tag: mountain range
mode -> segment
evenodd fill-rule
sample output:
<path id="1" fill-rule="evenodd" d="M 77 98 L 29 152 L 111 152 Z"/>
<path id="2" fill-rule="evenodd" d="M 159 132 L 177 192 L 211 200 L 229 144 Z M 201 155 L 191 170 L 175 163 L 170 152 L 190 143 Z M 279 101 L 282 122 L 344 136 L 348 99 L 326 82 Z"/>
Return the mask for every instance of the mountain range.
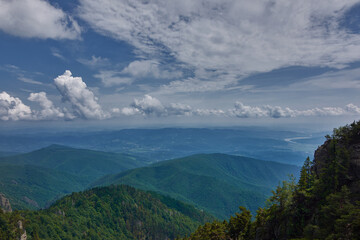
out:
<path id="1" fill-rule="evenodd" d="M 112 175 L 107 175 L 93 183 L 92 186 L 99 186 L 115 184 L 124 184 L 133 186 L 140 189 L 154 191 L 158 192 L 189 203 L 194 205 L 209 212 L 215 216 L 222 219 L 231 215 L 240 205 L 248 207 L 254 213 L 259 206 L 263 206 L 267 197 L 271 194 L 271 190 L 283 181 L 289 179 L 288 174 L 298 175 L 299 167 L 292 165 L 283 164 L 279 163 L 223 154 L 198 154 L 187 157 L 159 162 L 148 166 L 134 169 Z"/>

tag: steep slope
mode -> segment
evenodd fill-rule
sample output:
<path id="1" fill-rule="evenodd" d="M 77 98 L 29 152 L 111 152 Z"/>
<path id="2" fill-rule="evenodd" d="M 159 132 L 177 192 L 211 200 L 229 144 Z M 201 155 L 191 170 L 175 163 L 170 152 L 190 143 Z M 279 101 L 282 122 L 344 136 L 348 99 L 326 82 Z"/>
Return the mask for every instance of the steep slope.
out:
<path id="1" fill-rule="evenodd" d="M 141 158 L 125 154 L 95 151 L 84 149 L 77 149 L 59 145 L 51 145 L 51 146 L 25 154 L 0 158 L 0 163 L 8 163 L 20 165 L 28 164 L 29 165 L 39 166 L 78 175 L 91 176 L 93 179 L 107 174 L 114 173 L 137 167 L 146 165 L 146 160 Z"/>
<path id="2" fill-rule="evenodd" d="M 112 186 L 110 187 L 97 188 L 79 193 L 74 193 L 61 199 L 54 204 L 49 209 L 36 211 L 25 211 L 10 214 L 0 214 L 0 218 L 10 227 L 15 228 L 10 224 L 17 218 L 23 221 L 27 235 L 27 239 L 111 239 L 173 239 L 177 237 L 185 236 L 196 229 L 198 225 L 214 219 L 213 217 L 190 206 L 170 198 L 140 191 L 128 186 Z M 4 231 L 4 234 L 10 235 L 11 231 Z"/>
<path id="3" fill-rule="evenodd" d="M 4 194 L 10 201 L 14 209 L 34 209 L 43 208 L 52 201 L 66 194 L 76 191 L 80 191 L 84 189 L 89 181 L 89 179 L 50 169 L 36 166 L 26 165 L 11 165 L 0 163 L 0 192 Z"/>
<path id="4" fill-rule="evenodd" d="M 226 218 L 237 209 L 239 205 L 243 205 L 255 212 L 258 207 L 264 204 L 266 197 L 270 195 L 272 189 L 282 180 L 287 179 L 287 175 L 297 173 L 299 168 L 296 166 L 264 161 L 248 158 L 223 154 L 199 154 L 183 158 L 160 162 L 146 167 L 130 170 L 119 174 L 106 176 L 95 182 L 92 186 L 115 184 L 127 184 L 142 189 L 154 191 L 169 195 L 175 198 L 195 205 L 202 208 L 220 218 Z"/>

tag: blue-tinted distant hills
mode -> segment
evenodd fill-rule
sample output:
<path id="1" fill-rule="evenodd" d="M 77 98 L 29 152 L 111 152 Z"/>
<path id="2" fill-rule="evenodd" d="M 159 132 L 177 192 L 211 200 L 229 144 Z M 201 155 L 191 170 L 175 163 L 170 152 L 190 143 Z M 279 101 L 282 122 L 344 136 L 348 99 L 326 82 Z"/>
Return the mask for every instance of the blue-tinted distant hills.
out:
<path id="1" fill-rule="evenodd" d="M 49 203 L 62 196 L 71 192 L 84 190 L 90 183 L 107 174 L 116 173 L 126 170 L 146 165 L 147 163 L 145 159 L 125 154 L 104 152 L 82 149 L 77 149 L 59 145 L 51 145 L 51 146 L 28 153 L 0 158 L 0 192 L 4 194 L 9 198 L 15 209 L 22 209 L 27 208 L 34 209 L 46 207 Z"/>
<path id="2" fill-rule="evenodd" d="M 220 218 L 225 218 L 237 210 L 240 205 L 249 208 L 252 212 L 256 211 L 258 207 L 263 206 L 267 197 L 271 194 L 271 190 L 275 188 L 282 180 L 289 180 L 288 175 L 291 174 L 297 175 L 300 168 L 293 165 L 283 164 L 279 163 L 223 154 L 198 154 L 187 157 L 156 163 L 148 166 L 127 171 L 118 174 L 106 176 L 95 182 L 93 186 L 117 184 L 127 184 L 141 189 L 155 191 L 195 205 L 200 208 L 205 210 Z"/>
<path id="3" fill-rule="evenodd" d="M 81 132 L 76 132 L 36 133 L 32 132 L 28 133 L 0 134 L 0 151 L 23 152 L 27 152 L 42 148 L 54 143 L 79 148 L 91 149 L 100 151 L 126 153 L 131 155 L 140 156 L 153 162 L 187 156 L 200 153 L 222 153 L 245 156 L 260 159 L 280 162 L 298 165 L 302 165 L 307 156 L 312 157 L 314 150 L 323 142 L 325 133 L 316 134 L 310 135 L 311 134 L 292 131 L 283 131 L 266 128 L 259 128 L 246 127 L 242 128 L 226 128 L 222 129 L 200 128 L 174 128 L 152 129 L 127 129 L 115 131 Z M 298 138 L 301 137 L 308 137 L 310 138 L 288 142 L 284 139 Z"/>

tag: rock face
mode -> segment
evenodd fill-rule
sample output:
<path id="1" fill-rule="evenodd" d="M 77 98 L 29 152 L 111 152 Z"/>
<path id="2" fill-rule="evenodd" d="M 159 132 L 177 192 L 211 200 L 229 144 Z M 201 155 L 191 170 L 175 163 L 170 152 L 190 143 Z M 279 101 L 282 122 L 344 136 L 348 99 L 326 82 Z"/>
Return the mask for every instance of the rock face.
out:
<path id="1" fill-rule="evenodd" d="M 12 210 L 11 205 L 9 201 L 5 196 L 4 194 L 0 193 L 0 207 L 4 213 L 8 212 L 12 212 Z"/>
<path id="2" fill-rule="evenodd" d="M 27 240 L 27 236 L 26 231 L 23 227 L 23 224 L 21 220 L 19 220 L 18 223 L 18 228 L 22 231 L 24 232 L 20 235 L 20 236 L 19 240 Z"/>

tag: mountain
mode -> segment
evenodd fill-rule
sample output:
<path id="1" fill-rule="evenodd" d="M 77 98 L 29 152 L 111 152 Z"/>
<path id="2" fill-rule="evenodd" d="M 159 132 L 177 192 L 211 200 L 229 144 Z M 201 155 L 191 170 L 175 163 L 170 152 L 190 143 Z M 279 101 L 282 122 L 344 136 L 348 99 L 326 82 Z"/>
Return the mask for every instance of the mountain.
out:
<path id="1" fill-rule="evenodd" d="M 223 154 L 198 154 L 188 157 L 165 161 L 153 164 L 149 166 L 126 171 L 118 174 L 106 176 L 93 183 L 93 186 L 98 186 L 114 184 L 126 184 L 141 189 L 155 191 L 195 205 L 199 208 L 201 208 L 220 218 L 226 218 L 237 209 L 239 205 L 243 205 L 255 212 L 258 207 L 263 205 L 266 199 L 270 194 L 272 189 L 282 181 L 288 178 L 288 174 L 294 174 L 299 171 L 299 167 L 295 166 L 243 157 Z"/>
<path id="2" fill-rule="evenodd" d="M 147 164 L 145 159 L 125 154 L 103 152 L 72 148 L 58 145 L 51 145 L 51 146 L 25 154 L 5 157 L 0 158 L 0 192 L 6 195 L 13 204 L 14 209 L 34 209 L 43 208 L 53 201 L 66 194 L 83 190 L 92 182 L 98 178 L 111 173 L 116 173 Z"/>
<path id="3" fill-rule="evenodd" d="M 66 194 L 67 194 L 85 189 L 89 181 L 87 178 L 37 166 L 27 165 L 11 165 L 0 163 L 0 192 L 4 194 L 10 201 L 14 209 L 37 209 L 46 207 L 49 203 Z"/>
<path id="4" fill-rule="evenodd" d="M 60 132 L 41 132 L 25 130 L 0 133 L 0 151 L 27 152 L 47 146 L 54 143 L 78 148 L 91 149 L 101 151 L 127 153 L 131 155 L 140 156 L 147 158 L 154 162 L 187 156 L 202 153 L 221 153 L 244 156 L 271 161 L 275 161 L 290 164 L 301 165 L 304 159 L 320 145 L 323 141 L 325 133 L 312 133 L 277 130 L 272 128 L 250 127 L 238 127 L 236 128 L 173 128 L 151 129 L 126 129 L 114 131 Z"/>
<path id="5" fill-rule="evenodd" d="M 146 159 L 126 154 L 97 151 L 83 149 L 79 149 L 58 145 L 51 145 L 51 146 L 28 153 L 0 158 L 0 163 L 4 163 L 20 165 L 25 165 L 23 164 L 38 166 L 77 175 L 88 176 L 93 180 L 106 174 L 115 173 L 145 165 L 147 164 Z"/>
<path id="6" fill-rule="evenodd" d="M 110 240 L 115 239 L 173 239 L 179 237 L 184 237 L 193 231 L 201 224 L 214 219 L 211 215 L 198 210 L 191 206 L 167 197 L 141 191 L 128 186 L 109 186 L 111 187 L 96 188 L 88 190 L 84 192 L 74 193 L 59 200 L 49 208 L 45 210 L 31 211 L 24 211 L 9 213 L 3 213 L 0 209 L 0 220 L 2 223 L 0 231 L 3 235 L 4 239 L 18 239 L 18 236 L 26 234 L 27 239 L 90 239 L 99 240 L 106 239 Z M 22 230 L 18 228 L 21 224 Z"/>
<path id="7" fill-rule="evenodd" d="M 256 240 L 289 239 L 299 240 L 310 239 L 360 239 L 360 121 L 334 130 L 332 136 L 326 135 L 326 141 L 315 152 L 313 161 L 306 159 L 300 173 L 299 182 L 290 181 L 278 186 L 269 199 L 267 206 L 258 210 L 254 222 L 249 210 L 241 207 L 240 212 L 231 217 L 228 221 L 208 223 L 200 227 L 189 237 L 184 239 L 194 240 L 209 239 L 229 240 L 233 239 Z"/>

